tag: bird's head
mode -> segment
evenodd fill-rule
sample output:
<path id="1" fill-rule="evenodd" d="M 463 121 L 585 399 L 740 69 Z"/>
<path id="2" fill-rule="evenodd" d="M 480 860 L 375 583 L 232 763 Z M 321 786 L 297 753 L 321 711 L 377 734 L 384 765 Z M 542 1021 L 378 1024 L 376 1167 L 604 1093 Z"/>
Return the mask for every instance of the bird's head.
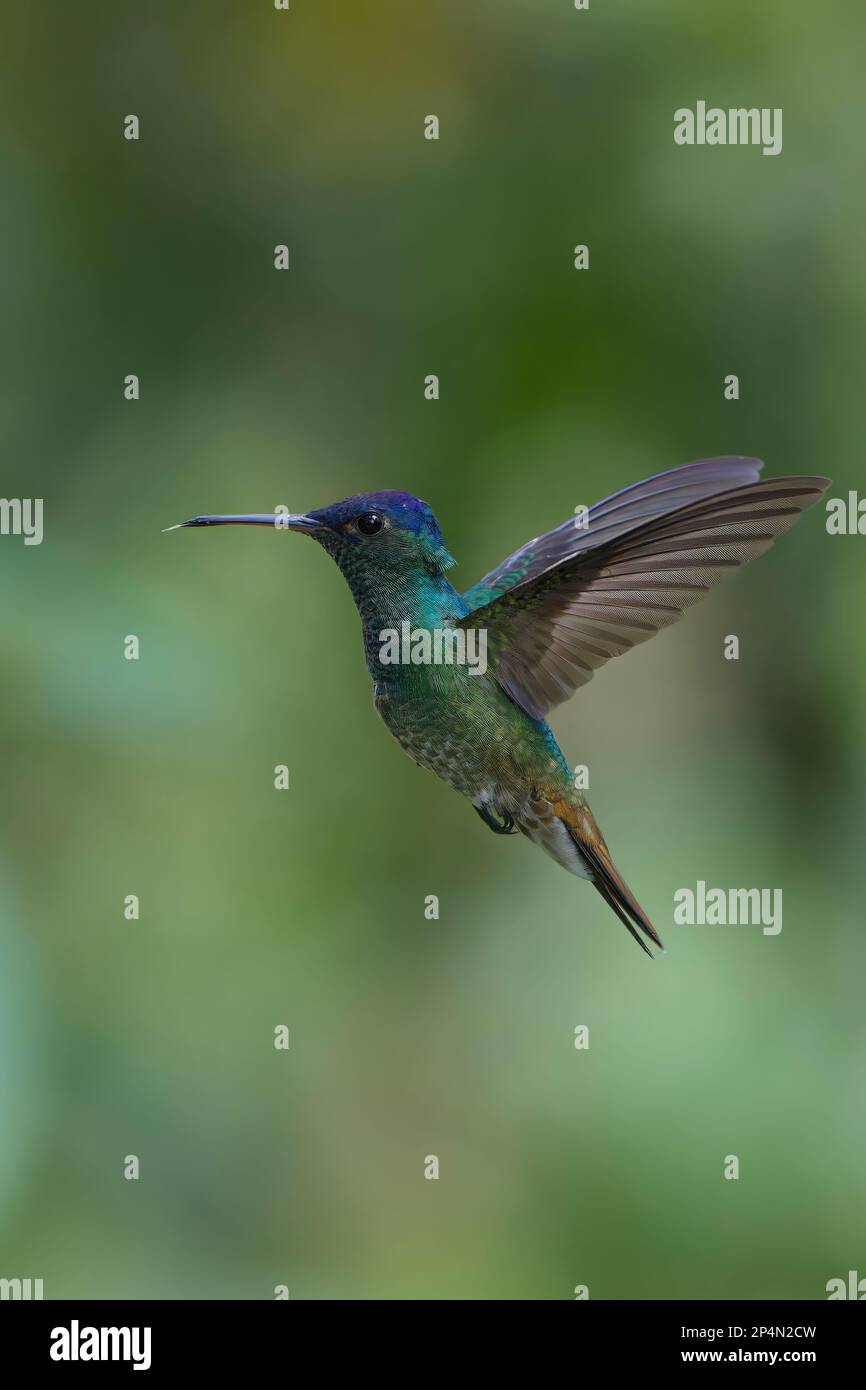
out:
<path id="1" fill-rule="evenodd" d="M 455 563 L 445 547 L 439 526 L 429 504 L 410 494 L 394 490 L 356 495 L 321 509 L 301 514 L 240 514 L 199 516 L 181 524 L 186 527 L 226 525 L 257 525 L 307 534 L 319 542 L 332 556 L 351 583 L 362 577 L 395 577 L 423 569 L 431 575 L 441 574 Z"/>

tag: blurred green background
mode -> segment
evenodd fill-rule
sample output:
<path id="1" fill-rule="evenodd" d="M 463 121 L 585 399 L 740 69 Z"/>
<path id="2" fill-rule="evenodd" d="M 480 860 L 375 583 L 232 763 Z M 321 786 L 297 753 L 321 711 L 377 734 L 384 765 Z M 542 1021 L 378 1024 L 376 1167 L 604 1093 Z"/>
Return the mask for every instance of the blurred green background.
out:
<path id="1" fill-rule="evenodd" d="M 3 22 L 2 419 L 5 495 L 45 497 L 45 544 L 2 539 L 3 772 L 0 973 L 0 1276 L 43 1277 L 47 1297 L 269 1298 L 282 1282 L 294 1298 L 567 1299 L 579 1283 L 595 1298 L 822 1298 L 828 1278 L 866 1269 L 864 1166 L 864 540 L 827 535 L 818 509 L 773 551 L 666 634 L 606 669 L 552 720 L 570 761 L 590 764 L 590 799 L 619 865 L 666 940 L 668 954 L 650 965 L 598 897 L 523 840 L 497 841 L 450 790 L 406 759 L 374 715 L 354 607 L 330 558 L 300 538 L 247 530 L 163 535 L 161 528 L 198 512 L 313 508 L 358 490 L 405 488 L 432 502 L 466 587 L 511 549 L 615 488 L 697 456 L 758 453 L 772 472 L 829 472 L 836 496 L 863 485 L 863 72 L 866 14 L 847 3 L 631 1 L 575 12 L 570 0 L 295 1 L 284 15 L 269 0 L 7 7 Z M 674 146 L 673 110 L 697 102 L 784 108 L 784 153 Z M 674 889 L 706 883 L 784 889 L 784 928 L 672 926 Z M 572 269 L 575 243 L 590 245 L 590 273 Z M 141 375 L 141 401 L 123 400 L 126 373 Z M 273 270 L 273 246 L 290 245 L 291 271 Z M 273 790 L 274 764 L 289 764 L 291 790 Z M 740 662 L 721 657 L 727 633 L 741 637 Z M 441 401 L 424 401 L 423 379 L 440 374 Z M 725 1154 L 740 1156 L 740 1181 L 722 1179 Z M 123 920 L 128 893 L 141 895 L 141 921 Z M 440 1181 L 423 1180 L 424 1155 L 440 1157 Z M 428 113 L 441 119 L 439 143 L 421 138 Z M 740 375 L 741 400 L 723 400 L 727 373 Z M 141 660 L 123 660 L 125 635 L 140 636 Z M 128 113 L 142 121 L 137 144 L 121 138 Z M 135 1153 L 141 1181 L 123 1181 L 123 1156 Z M 273 1050 L 278 1023 L 291 1027 L 291 1051 Z M 590 1026 L 590 1051 L 574 1051 L 575 1025 Z M 422 912 L 429 893 L 441 897 L 438 923 Z"/>

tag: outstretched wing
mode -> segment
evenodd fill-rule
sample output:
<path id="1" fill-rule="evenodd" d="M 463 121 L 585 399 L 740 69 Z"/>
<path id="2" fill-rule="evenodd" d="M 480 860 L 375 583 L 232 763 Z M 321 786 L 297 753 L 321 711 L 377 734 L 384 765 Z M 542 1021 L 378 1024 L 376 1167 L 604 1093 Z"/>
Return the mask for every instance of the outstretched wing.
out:
<path id="1" fill-rule="evenodd" d="M 553 530 L 528 542 L 510 555 L 463 595 L 470 609 L 487 604 L 507 590 L 529 580 L 598 544 L 634 528 L 649 517 L 670 512 L 692 501 L 756 481 L 764 465 L 760 459 L 737 456 L 727 456 L 692 462 L 664 472 L 620 490 L 589 508 L 580 519 L 572 517 Z"/>
<path id="2" fill-rule="evenodd" d="M 676 621 L 686 609 L 740 565 L 765 552 L 828 487 L 830 479 L 808 476 L 764 480 L 718 492 L 623 528 L 608 514 L 610 529 L 603 523 L 595 532 L 595 542 L 508 588 L 502 595 L 468 613 L 460 625 L 487 630 L 487 662 L 502 688 L 534 718 L 540 719 L 590 679 L 596 668 Z"/>

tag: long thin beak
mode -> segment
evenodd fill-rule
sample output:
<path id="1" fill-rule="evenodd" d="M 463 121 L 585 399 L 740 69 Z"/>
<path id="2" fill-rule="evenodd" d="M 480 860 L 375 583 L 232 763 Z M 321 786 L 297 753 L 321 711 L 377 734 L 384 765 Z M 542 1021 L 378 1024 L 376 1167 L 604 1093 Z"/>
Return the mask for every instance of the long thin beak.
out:
<path id="1" fill-rule="evenodd" d="M 313 532 L 325 529 L 321 524 L 305 514 L 230 514 L 226 515 L 203 515 L 164 529 L 168 531 L 185 527 L 200 527 L 216 525 L 248 525 L 269 526 L 278 529 Z"/>

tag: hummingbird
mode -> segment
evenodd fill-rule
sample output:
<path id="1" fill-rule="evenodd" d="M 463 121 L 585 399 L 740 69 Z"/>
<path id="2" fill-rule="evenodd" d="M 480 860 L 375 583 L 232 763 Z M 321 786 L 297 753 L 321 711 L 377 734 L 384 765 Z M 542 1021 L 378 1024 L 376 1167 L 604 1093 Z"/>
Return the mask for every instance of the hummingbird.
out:
<path id="1" fill-rule="evenodd" d="M 546 720 L 550 711 L 588 682 L 599 667 L 667 627 L 736 568 L 766 551 L 830 485 L 821 475 L 760 479 L 762 460 L 728 456 L 690 462 L 624 488 L 520 547 L 462 594 L 447 577 L 454 564 L 430 504 L 402 490 L 362 493 L 309 513 L 204 515 L 179 524 L 183 527 L 234 525 L 270 526 L 311 536 L 333 557 L 345 577 L 359 612 L 376 710 L 396 740 L 421 768 L 431 770 L 468 800 L 486 825 L 499 836 L 521 832 L 571 873 L 590 882 L 648 955 L 653 956 L 642 935 L 663 950 L 659 935 L 615 865 L 592 812 Z M 416 633 L 445 633 L 458 659 L 472 633 L 484 640 L 485 661 L 434 660 L 413 645 Z M 395 660 L 384 638 L 407 627 L 413 636 L 412 658 Z"/>

